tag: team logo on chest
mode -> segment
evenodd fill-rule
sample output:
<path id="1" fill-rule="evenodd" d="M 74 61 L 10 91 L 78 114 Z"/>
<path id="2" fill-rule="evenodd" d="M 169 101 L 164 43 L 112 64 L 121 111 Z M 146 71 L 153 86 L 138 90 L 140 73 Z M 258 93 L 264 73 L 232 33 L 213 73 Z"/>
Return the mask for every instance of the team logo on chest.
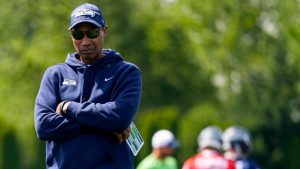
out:
<path id="1" fill-rule="evenodd" d="M 76 86 L 77 84 L 78 83 L 74 80 L 70 79 L 64 79 L 64 82 L 63 80 L 62 85 L 71 86 Z"/>

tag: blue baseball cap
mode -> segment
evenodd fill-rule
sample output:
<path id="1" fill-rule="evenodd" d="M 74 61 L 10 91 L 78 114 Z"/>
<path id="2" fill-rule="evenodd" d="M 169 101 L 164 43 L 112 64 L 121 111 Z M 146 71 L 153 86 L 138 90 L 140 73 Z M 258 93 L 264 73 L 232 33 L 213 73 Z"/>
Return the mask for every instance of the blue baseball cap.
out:
<path id="1" fill-rule="evenodd" d="M 104 27 L 105 25 L 105 21 L 103 16 L 102 13 L 98 7 L 92 4 L 87 3 L 83 3 L 85 4 L 80 5 L 73 10 L 70 17 L 70 25 L 69 30 L 73 28 L 75 26 L 80 23 L 86 22 L 91 23 L 97 26 L 98 27 Z"/>

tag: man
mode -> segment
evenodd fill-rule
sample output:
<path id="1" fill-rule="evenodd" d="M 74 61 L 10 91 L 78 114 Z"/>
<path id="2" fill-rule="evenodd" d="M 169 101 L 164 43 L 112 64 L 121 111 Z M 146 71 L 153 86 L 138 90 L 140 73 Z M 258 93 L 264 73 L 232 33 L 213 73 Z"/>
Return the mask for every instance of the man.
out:
<path id="1" fill-rule="evenodd" d="M 208 126 L 201 131 L 198 137 L 198 144 L 200 152 L 194 156 L 188 159 L 184 162 L 183 169 L 234 169 L 234 161 L 228 160 L 225 159 L 221 152 L 222 140 L 221 142 L 222 137 L 222 133 L 220 129 L 215 126 Z"/>
<path id="2" fill-rule="evenodd" d="M 179 142 L 175 139 L 175 137 L 171 131 L 163 129 L 158 131 L 153 135 L 152 140 L 152 153 L 149 155 L 143 160 L 140 163 L 137 167 L 137 169 L 178 169 L 178 167 L 177 160 L 173 157 L 172 156 L 174 153 L 175 149 L 179 146 Z"/>
<path id="3" fill-rule="evenodd" d="M 140 102 L 141 92 L 141 74 L 139 69 L 133 64 L 127 62 L 121 57 L 119 53 L 109 49 L 103 49 L 105 37 L 108 29 L 105 23 L 103 15 L 99 8 L 91 4 L 85 3 L 74 9 L 71 15 L 70 25 L 69 29 L 73 43 L 76 52 L 68 54 L 65 63 L 50 67 L 45 71 L 36 100 L 34 114 L 36 131 L 39 139 L 46 141 L 46 165 L 48 169 L 133 169 L 134 163 L 133 154 L 125 141 L 128 137 L 130 133 L 129 127 L 137 111 Z"/>
<path id="4" fill-rule="evenodd" d="M 257 162 L 252 159 L 248 158 L 251 153 L 253 148 L 251 141 L 250 134 L 246 128 L 239 126 L 230 126 L 224 131 L 222 139 L 223 141 L 223 148 L 225 152 L 225 158 L 236 161 L 236 169 L 259 169 Z"/>

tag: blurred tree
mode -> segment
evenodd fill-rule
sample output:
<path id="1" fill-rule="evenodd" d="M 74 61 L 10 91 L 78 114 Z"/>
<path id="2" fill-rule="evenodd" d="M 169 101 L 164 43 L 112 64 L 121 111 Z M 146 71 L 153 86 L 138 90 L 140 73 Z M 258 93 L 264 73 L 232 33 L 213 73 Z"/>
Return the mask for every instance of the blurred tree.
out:
<path id="1" fill-rule="evenodd" d="M 155 132 L 161 129 L 167 129 L 173 132 L 174 133 L 176 138 L 178 138 L 179 137 L 175 134 L 178 133 L 177 123 L 179 120 L 179 113 L 177 109 L 173 107 L 162 107 L 158 109 L 151 109 L 146 111 L 148 112 L 143 112 L 143 116 L 138 116 L 136 120 L 136 123 L 139 130 L 145 142 L 143 147 L 138 155 L 136 159 L 137 163 L 152 152 L 152 148 L 151 143 L 152 137 Z"/>
<path id="2" fill-rule="evenodd" d="M 240 1 L 236 0 L 221 1 L 213 0 L 199 2 L 195 0 L 153 0 L 147 1 L 131 0 L 107 1 L 91 0 L 90 2 L 100 6 L 104 13 L 109 29 L 105 47 L 117 49 L 126 59 L 137 64 L 141 69 L 143 76 L 143 90 L 142 101 L 136 122 L 145 140 L 145 145 L 137 158 L 137 162 L 150 152 L 150 140 L 154 131 L 163 128 L 168 128 L 177 134 L 183 143 L 177 154 L 180 162 L 196 152 L 196 136 L 205 125 L 215 124 L 223 128 L 233 124 L 239 124 L 248 128 L 252 133 L 255 146 L 254 158 L 257 158 L 262 167 L 267 169 L 296 168 L 299 164 L 298 158 L 299 152 L 300 104 L 299 66 L 300 42 L 299 16 L 300 6 L 297 0 L 285 1 L 269 0 L 265 1 L 251 0 Z M 12 154 L 21 153 L 14 165 L 9 161 L 3 161 L 3 155 L 0 153 L 0 166 L 12 166 L 21 164 L 23 168 L 42 168 L 44 164 L 44 143 L 36 139 L 33 123 L 33 108 L 35 98 L 43 72 L 48 66 L 63 62 L 68 52 L 74 52 L 68 30 L 69 16 L 72 9 L 83 1 L 79 0 L 65 1 L 3 0 L 0 9 L 0 79 L 0 125 L 0 149 L 5 155 L 7 145 L 15 150 Z"/>
<path id="3" fill-rule="evenodd" d="M 14 132 L 11 131 L 4 135 L 3 152 L 2 151 L 3 157 L 3 166 L 0 168 L 21 168 L 21 166 L 20 161 L 21 163 L 20 151 L 18 141 L 14 135 Z"/>

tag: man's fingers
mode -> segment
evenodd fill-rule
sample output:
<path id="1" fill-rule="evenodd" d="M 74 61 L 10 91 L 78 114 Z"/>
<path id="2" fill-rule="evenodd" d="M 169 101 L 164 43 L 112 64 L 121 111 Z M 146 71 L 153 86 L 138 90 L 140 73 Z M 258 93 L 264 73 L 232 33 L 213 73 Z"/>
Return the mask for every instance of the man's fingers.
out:
<path id="1" fill-rule="evenodd" d="M 60 109 L 60 104 L 62 103 L 59 103 L 56 108 L 56 112 L 57 114 L 61 114 Z"/>
<path id="2" fill-rule="evenodd" d="M 127 140 L 129 136 L 130 135 L 124 132 L 122 134 L 122 138 L 123 138 L 125 142 L 126 138 Z"/>
<path id="3" fill-rule="evenodd" d="M 130 127 L 128 128 L 127 129 L 123 131 L 122 136 L 124 140 L 124 141 L 129 138 L 129 137 L 131 131 Z"/>
<path id="4" fill-rule="evenodd" d="M 122 132 L 123 133 L 119 133 L 113 132 L 113 133 L 117 138 L 119 143 L 121 143 L 127 139 L 128 139 L 128 138 L 130 134 L 131 130 L 132 129 L 128 128 L 127 129 Z"/>

